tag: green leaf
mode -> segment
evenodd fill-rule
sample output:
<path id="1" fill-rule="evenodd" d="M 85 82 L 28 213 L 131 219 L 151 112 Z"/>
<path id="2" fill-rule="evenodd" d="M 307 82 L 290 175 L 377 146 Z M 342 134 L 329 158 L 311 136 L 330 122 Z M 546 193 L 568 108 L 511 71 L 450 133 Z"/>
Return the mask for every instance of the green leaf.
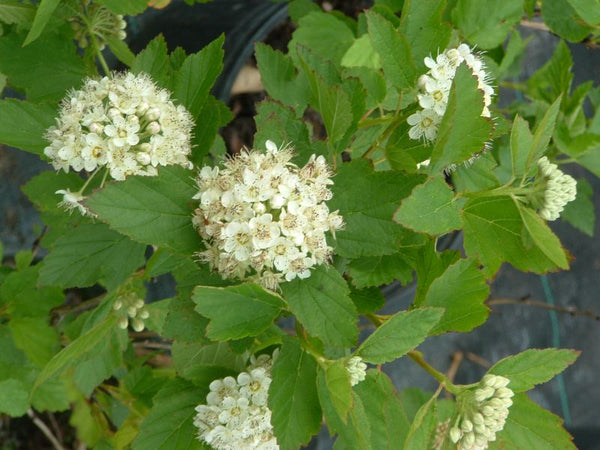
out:
<path id="1" fill-rule="evenodd" d="M 402 199 L 406 197 L 416 185 L 422 182 L 424 178 L 422 175 L 406 175 L 393 171 L 383 171 L 375 172 L 369 161 L 361 159 L 340 166 L 335 178 L 335 184 L 331 186 L 333 197 L 328 203 L 331 211 L 338 210 L 344 218 L 346 225 L 345 229 L 336 233 L 335 248 L 336 253 L 346 258 L 357 258 L 369 256 L 391 255 L 399 250 L 407 236 L 403 227 L 393 221 L 392 218 Z"/>
<path id="2" fill-rule="evenodd" d="M 547 258 L 559 267 L 563 269 L 568 269 L 569 265 L 568 257 L 560 241 L 547 224 L 535 211 L 521 204 L 517 204 L 525 227 L 531 239 Z"/>
<path id="3" fill-rule="evenodd" d="M 381 63 L 379 54 L 375 52 L 370 38 L 368 34 L 365 34 L 355 40 L 344 55 L 341 61 L 341 65 L 344 67 L 366 67 L 374 69 L 381 69 Z"/>
<path id="4" fill-rule="evenodd" d="M 371 438 L 370 425 L 361 399 L 355 391 L 351 391 L 352 397 L 352 407 L 349 411 L 346 423 L 339 417 L 335 409 L 329 392 L 324 384 L 324 377 L 317 377 L 319 401 L 322 407 L 326 422 L 331 434 L 338 433 L 339 435 L 333 447 L 334 450 L 349 449 L 371 449 L 370 438 Z"/>
<path id="5" fill-rule="evenodd" d="M 485 8 L 481 8 L 481 3 L 477 0 L 458 0 L 452 14 L 453 20 L 468 41 L 482 49 L 486 50 L 494 48 L 500 45 L 505 41 L 508 34 L 519 22 L 523 14 L 523 0 L 491 0 L 486 2 Z"/>
<path id="6" fill-rule="evenodd" d="M 436 249 L 436 244 L 435 240 L 430 240 L 420 251 L 416 256 L 415 263 L 418 281 L 415 296 L 413 303 L 414 306 L 421 306 L 432 283 L 444 273 L 448 267 L 458 261 L 461 257 L 460 252 L 456 251 L 448 251 L 438 252 Z"/>
<path id="7" fill-rule="evenodd" d="M 327 132 L 328 141 L 337 146 L 338 142 L 342 139 L 353 121 L 351 99 L 345 91 L 338 85 L 328 84 L 323 77 L 309 68 L 307 64 L 303 61 L 305 72 L 307 76 L 312 96 L 310 103 L 321 115 Z"/>
<path id="8" fill-rule="evenodd" d="M 568 0 L 569 4 L 586 23 L 593 26 L 600 25 L 600 0 Z"/>
<path id="9" fill-rule="evenodd" d="M 191 172 L 179 167 L 161 167 L 158 177 L 133 176 L 124 181 L 109 183 L 104 189 L 93 194 L 86 200 L 87 205 L 114 229 L 142 243 L 169 247 L 175 251 L 189 254 L 201 249 L 201 239 L 192 226 L 191 218 L 193 210 L 192 198 L 197 192 Z"/>
<path id="10" fill-rule="evenodd" d="M 30 30 L 23 44 L 25 46 L 31 43 L 39 37 L 61 0 L 41 0 L 37 7 L 36 13 Z"/>
<path id="11" fill-rule="evenodd" d="M 379 287 L 370 287 L 358 289 L 351 285 L 350 297 L 354 303 L 359 314 L 373 313 L 382 308 L 385 303 L 385 298 Z"/>
<path id="12" fill-rule="evenodd" d="M 175 379 L 164 386 L 154 398 L 152 408 L 141 424 L 139 433 L 132 444 L 132 450 L 145 450 L 149 449 L 162 450 L 195 450 L 203 448 L 197 437 L 197 429 L 193 424 L 193 420 L 196 413 L 194 408 L 198 405 L 205 402 L 205 391 L 196 387 L 190 383 L 179 379 Z"/>
<path id="13" fill-rule="evenodd" d="M 398 89 L 412 88 L 414 87 L 417 75 L 416 69 L 410 46 L 405 36 L 399 33 L 389 21 L 379 14 L 372 12 L 366 12 L 369 34 L 373 46 L 378 53 L 381 59 L 381 63 L 387 81 Z"/>
<path id="14" fill-rule="evenodd" d="M 302 350 L 296 339 L 289 337 L 285 337 L 279 354 L 273 365 L 272 374 L 272 382 L 269 389 L 268 404 L 272 412 L 271 422 L 273 426 L 274 432 L 281 449 L 296 449 L 308 443 L 312 435 L 316 434 L 320 427 L 322 415 L 315 382 L 317 365 L 312 356 Z"/>
<path id="15" fill-rule="evenodd" d="M 292 143 L 296 156 L 293 160 L 300 165 L 306 163 L 312 154 L 315 153 L 314 148 L 311 142 L 309 131 L 305 122 L 297 119 L 294 112 L 290 109 L 278 103 L 266 100 L 258 104 L 255 119 L 257 130 L 254 139 L 254 144 L 257 148 L 263 146 L 267 139 L 274 142 L 278 145 Z"/>
<path id="16" fill-rule="evenodd" d="M 397 393 L 391 381 L 384 373 L 373 369 L 367 371 L 366 379 L 354 387 L 362 402 L 370 428 L 370 434 L 371 448 L 375 450 L 389 449 L 387 450 L 400 449 L 405 440 L 410 426 L 401 404 Z"/>
<path id="17" fill-rule="evenodd" d="M 510 380 L 509 388 L 515 392 L 522 392 L 532 389 L 535 385 L 547 382 L 574 362 L 581 353 L 573 350 L 548 348 L 540 350 L 534 349 L 530 349 L 516 355 L 505 358 L 495 364 L 487 373 L 504 376 Z"/>
<path id="18" fill-rule="evenodd" d="M 419 345 L 425 339 L 432 328 L 438 323 L 444 312 L 443 308 L 421 308 L 411 311 L 402 311 L 395 314 L 373 332 L 357 350 L 357 355 L 361 356 L 364 360 L 374 364 L 381 364 L 392 361 L 402 356 Z"/>
<path id="19" fill-rule="evenodd" d="M 189 298 L 177 297 L 169 303 L 169 310 L 163 326 L 162 334 L 167 338 L 190 342 L 201 342 L 208 341 L 205 335 L 208 319 L 197 313 L 194 308 L 195 304 Z"/>
<path id="20" fill-rule="evenodd" d="M 577 196 L 575 200 L 567 204 L 560 217 L 565 220 L 591 237 L 594 233 L 595 218 L 594 211 L 594 206 L 592 199 L 593 190 L 587 179 L 579 179 L 577 182 Z"/>
<path id="21" fill-rule="evenodd" d="M 141 52 L 137 54 L 131 66 L 131 72 L 136 74 L 139 73 L 146 73 L 151 76 L 154 81 L 163 88 L 170 88 L 170 64 L 166 42 L 163 35 L 159 34 Z"/>
<path id="22" fill-rule="evenodd" d="M 551 59 L 541 68 L 532 75 L 527 82 L 527 95 L 533 98 L 541 100 L 547 103 L 552 103 L 563 93 L 569 92 L 573 76 L 571 69 L 573 65 L 573 60 L 569 49 L 563 41 L 560 41 L 556 47 Z"/>
<path id="23" fill-rule="evenodd" d="M 31 5 L 23 3 L 18 0 L 3 0 L 0 4 L 0 21 L 10 25 L 11 24 L 24 24 L 31 23 L 35 14 L 35 8 Z"/>
<path id="24" fill-rule="evenodd" d="M 513 404 L 509 410 L 509 415 L 503 430 L 496 435 L 497 440 L 489 446 L 490 450 L 510 450 L 533 449 L 547 450 L 564 449 L 576 449 L 569 434 L 562 426 L 563 420 L 550 412 L 542 408 L 531 400 L 524 394 L 518 394 L 512 398 Z"/>
<path id="25" fill-rule="evenodd" d="M 534 133 L 531 147 L 529 151 L 528 166 L 530 166 L 534 163 L 541 157 L 542 157 L 548 145 L 554 131 L 556 120 L 560 108 L 561 98 L 563 97 L 558 97 L 550 107 L 536 128 Z"/>
<path id="26" fill-rule="evenodd" d="M 297 49 L 298 45 L 309 48 L 313 52 L 325 60 L 330 61 L 336 65 L 340 63 L 342 58 L 348 49 L 353 43 L 355 38 L 354 33 L 348 26 L 348 25 L 334 15 L 323 12 L 310 12 L 298 20 L 298 28 L 294 32 L 291 40 L 288 45 L 290 57 L 297 62 L 298 58 Z"/>
<path id="27" fill-rule="evenodd" d="M 230 109 L 222 102 L 209 94 L 201 109 L 196 120 L 196 126 L 194 135 L 192 141 L 192 153 L 190 160 L 195 166 L 200 167 L 208 154 L 213 149 L 213 145 L 218 135 L 219 129 L 228 123 L 233 117 Z"/>
<path id="28" fill-rule="evenodd" d="M 345 423 L 347 423 L 347 417 L 353 403 L 352 394 L 352 389 L 350 383 L 350 377 L 344 360 L 337 360 L 325 368 L 320 367 L 317 373 L 317 388 L 319 391 L 323 389 L 327 390 L 326 394 L 330 400 L 339 418 Z M 323 397 L 323 393 L 319 392 L 319 397 Z"/>
<path id="29" fill-rule="evenodd" d="M 309 94 L 306 80 L 300 78 L 290 57 L 262 43 L 255 44 L 255 54 L 263 85 L 269 96 L 299 111 L 303 111 L 308 101 Z"/>
<path id="30" fill-rule="evenodd" d="M 450 92 L 446 111 L 439 126 L 437 139 L 431 155 L 431 173 L 438 172 L 452 164 L 457 164 L 467 160 L 484 149 L 486 142 L 490 139 L 492 128 L 492 120 L 481 116 L 484 105 L 483 100 L 483 92 L 478 89 L 477 79 L 465 64 L 461 64 L 457 70 Z"/>
<path id="31" fill-rule="evenodd" d="M 0 413 L 7 414 L 13 417 L 18 417 L 24 415 L 29 408 L 28 393 L 25 386 L 20 380 L 14 379 L 9 379 L 0 381 Z"/>
<path id="32" fill-rule="evenodd" d="M 587 24 L 584 19 L 579 16 L 576 9 L 572 7 L 571 0 L 555 0 L 542 2 L 542 16 L 545 24 L 555 33 L 561 37 L 572 42 L 580 42 L 595 30 Z"/>
<path id="33" fill-rule="evenodd" d="M 56 114 L 55 108 L 46 104 L 35 104 L 24 101 L 12 99 L 0 100 L 0 141 L 5 144 L 11 146 L 33 153 L 40 155 L 43 153 L 43 149 L 50 144 L 43 137 L 48 127 L 54 124 L 54 118 Z"/>
<path id="34" fill-rule="evenodd" d="M 438 324 L 431 330 L 430 334 L 438 334 L 449 331 L 467 332 L 484 323 L 489 315 L 489 309 L 484 303 L 489 294 L 489 287 L 482 272 L 478 268 L 478 262 L 467 259 L 462 259 L 452 265 L 439 277 L 432 282 L 422 306 L 441 307 L 445 308 L 444 314 Z"/>
<path id="35" fill-rule="evenodd" d="M 221 72 L 223 65 L 223 58 L 224 52 L 222 47 L 224 42 L 224 36 L 222 35 L 198 52 L 187 57 L 181 68 L 175 73 L 173 91 L 174 97 L 187 108 L 194 118 L 198 117 L 213 85 L 217 77 Z"/>
<path id="36" fill-rule="evenodd" d="M 409 197 L 404 200 L 394 216 L 394 220 L 413 231 L 430 234 L 436 236 L 461 228 L 460 210 L 453 193 L 451 189 L 442 178 L 437 177 L 429 179 L 425 184 L 416 186 Z"/>
<path id="37" fill-rule="evenodd" d="M 50 252 L 45 258 L 40 273 L 40 283 L 44 285 L 55 285 L 63 287 L 86 287 L 101 281 L 110 289 L 114 289 L 132 274 L 139 267 L 144 263 L 145 246 L 131 241 L 126 237 L 110 229 L 104 224 L 97 223 L 82 225 L 69 234 L 58 239 Z"/>
<path id="38" fill-rule="evenodd" d="M 431 448 L 431 439 L 435 430 L 437 421 L 436 414 L 436 408 L 437 396 L 433 395 L 428 401 L 419 408 L 415 415 L 403 447 L 405 450 L 409 450 L 419 448 Z"/>
<path id="39" fill-rule="evenodd" d="M 334 347 L 351 347 L 356 344 L 358 333 L 356 311 L 355 307 L 349 296 L 349 289 L 344 279 L 334 268 L 321 265 L 312 269 L 310 277 L 302 280 L 297 278 L 290 282 L 283 283 L 281 287 L 282 293 L 292 312 L 312 336 L 318 337 L 327 345 Z"/>
<path id="40" fill-rule="evenodd" d="M 59 336 L 56 330 L 52 327 L 48 325 L 46 318 L 36 317 L 15 317 L 8 323 L 16 346 L 25 352 L 28 358 L 39 367 L 43 367 L 57 352 L 60 347 Z"/>
<path id="41" fill-rule="evenodd" d="M 199 386 L 208 386 L 213 380 L 227 376 L 236 376 L 236 374 L 244 370 L 247 358 L 234 352 L 228 343 L 223 342 L 207 344 L 194 342 L 195 343 L 184 343 L 175 341 L 172 347 L 173 363 L 178 373 L 181 377 L 191 381 Z"/>
<path id="42" fill-rule="evenodd" d="M 0 71 L 8 77 L 10 86 L 25 90 L 28 101 L 47 101 L 54 102 L 60 100 L 68 89 L 77 88 L 86 74 L 85 62 L 78 54 L 70 35 L 63 33 L 48 33 L 42 38 L 22 48 L 23 39 L 22 34 L 11 33 L 0 37 Z"/>
<path id="43" fill-rule="evenodd" d="M 404 251 L 390 255 L 386 255 L 370 257 L 365 257 L 352 260 L 347 267 L 348 272 L 352 278 L 352 282 L 356 287 L 360 288 L 372 286 L 379 286 L 392 283 L 396 278 L 404 285 L 408 284 L 412 279 L 412 274 L 413 270 L 411 266 L 407 261 Z"/>
<path id="44" fill-rule="evenodd" d="M 207 336 L 213 340 L 218 340 L 222 341 L 250 336 L 255 336 L 266 330 L 280 313 L 285 304 L 281 298 L 257 285 L 245 283 L 240 285 L 222 288 L 216 287 L 199 286 L 195 288 L 192 297 L 196 305 L 195 310 L 211 320 L 207 328 Z"/>
<path id="45" fill-rule="evenodd" d="M 517 115 L 514 120 L 510 137 L 510 144 L 512 168 L 512 173 L 514 178 L 517 179 L 524 176 L 528 171 L 530 162 L 529 153 L 533 143 L 533 136 L 529 129 L 528 122 Z"/>
<path id="46" fill-rule="evenodd" d="M 86 356 L 96 347 L 96 345 L 108 337 L 114 330 L 117 320 L 116 316 L 111 315 L 76 339 L 69 345 L 63 349 L 52 358 L 39 374 L 32 390 L 34 390 L 47 380 L 59 373 L 67 367 L 77 364 L 77 361 Z"/>
<path id="47" fill-rule="evenodd" d="M 117 38 L 113 37 L 107 39 L 107 43 L 111 51 L 115 56 L 120 61 L 126 65 L 126 66 L 131 67 L 136 57 L 136 56 L 130 49 L 126 42 Z"/>
<path id="48" fill-rule="evenodd" d="M 114 13 L 116 14 L 129 15 L 135 15 L 139 14 L 145 10 L 148 6 L 148 0 L 98 0 L 98 2 L 104 5 Z"/>
<path id="49" fill-rule="evenodd" d="M 77 386 L 86 397 L 89 397 L 97 386 L 101 384 L 106 379 L 110 378 L 121 365 L 123 360 L 122 354 L 127 342 L 126 331 L 119 330 L 118 332 L 114 332 L 105 339 L 101 341 L 90 351 L 90 355 L 77 363 L 72 379 Z"/>
<path id="50" fill-rule="evenodd" d="M 442 15 L 446 4 L 446 0 L 405 0 L 402 9 L 401 21 L 399 31 L 405 36 L 411 50 L 416 66 L 418 73 L 424 73 L 427 69 L 424 63 L 424 58 L 428 56 L 434 56 L 432 52 L 441 51 L 447 48 L 452 29 L 448 23 L 442 21 Z"/>
<path id="51" fill-rule="evenodd" d="M 477 257 L 485 266 L 484 270 L 487 276 L 491 277 L 498 269 L 503 262 L 508 262 L 518 269 L 524 271 L 532 271 L 536 273 L 544 273 L 557 268 L 557 264 L 550 259 L 537 245 L 531 245 L 530 232 L 526 230 L 519 208 L 511 197 L 503 197 L 482 198 L 470 200 L 463 209 L 464 235 L 464 244 L 467 255 Z M 543 232 L 544 236 L 540 238 L 545 244 L 546 250 L 555 256 L 556 251 L 553 247 L 555 240 L 548 235 L 549 229 L 533 220 L 527 222 L 531 228 Z M 529 236 L 528 242 L 524 242 L 523 236 Z M 528 219 L 532 219 L 528 214 Z"/>

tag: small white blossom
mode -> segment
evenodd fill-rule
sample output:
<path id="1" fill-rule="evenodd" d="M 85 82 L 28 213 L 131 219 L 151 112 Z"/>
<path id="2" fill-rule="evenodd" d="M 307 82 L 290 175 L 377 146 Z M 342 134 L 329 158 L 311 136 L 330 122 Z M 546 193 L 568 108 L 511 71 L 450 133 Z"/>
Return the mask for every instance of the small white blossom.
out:
<path id="1" fill-rule="evenodd" d="M 544 156 L 538 160 L 538 172 L 544 178 L 545 186 L 543 204 L 539 209 L 538 213 L 544 220 L 551 221 L 558 219 L 566 204 L 575 200 L 577 191 L 575 179 L 569 175 L 562 172 L 557 165 L 552 163 Z"/>
<path id="2" fill-rule="evenodd" d="M 81 89 L 71 91 L 62 102 L 57 123 L 46 132 L 46 139 L 51 143 L 43 150 L 56 170 L 92 171 L 106 167 L 113 179 L 122 180 L 129 175 L 153 176 L 157 174 L 157 167 L 161 165 L 177 165 L 191 167 L 188 157 L 191 152 L 191 131 L 194 119 L 182 106 L 177 106 L 171 101 L 169 92 L 156 86 L 147 74 L 116 73 L 100 80 L 87 78 Z"/>
<path id="3" fill-rule="evenodd" d="M 362 381 L 366 378 L 366 372 L 367 366 L 364 362 L 361 357 L 357 356 L 353 356 L 347 360 L 346 364 L 346 368 L 350 376 L 350 382 L 351 386 L 354 386 Z"/>
<path id="4" fill-rule="evenodd" d="M 207 443 L 217 450 L 262 449 L 279 449 L 271 423 L 271 412 L 267 404 L 268 390 L 272 380 L 271 373 L 272 363 L 277 355 L 277 350 L 272 357 L 268 355 L 260 355 L 257 359 L 252 355 L 250 363 L 246 370 L 238 375 L 237 380 L 232 377 L 227 377 L 221 380 L 214 380 L 209 387 L 211 392 L 207 395 L 206 404 L 198 405 L 195 409 L 197 413 L 194 419 L 194 424 L 198 429 L 198 439 Z"/>
<path id="5" fill-rule="evenodd" d="M 490 442 L 495 441 L 497 432 L 502 430 L 509 414 L 509 409 L 512 404 L 513 391 L 507 387 L 510 380 L 499 375 L 486 374 L 475 391 L 467 391 L 462 394 L 462 398 L 456 400 L 459 406 L 459 414 L 449 432 L 450 440 L 456 445 L 458 450 L 478 450 L 487 448 Z"/>
<path id="6" fill-rule="evenodd" d="M 330 212 L 325 202 L 331 198 L 332 194 L 328 187 L 332 184 L 331 174 L 324 157 L 312 155 L 305 167 L 298 168 L 290 162 L 293 155 L 289 147 L 279 148 L 271 141 L 266 141 L 266 152 L 246 151 L 235 157 L 226 161 L 223 168 L 202 168 L 197 179 L 199 191 L 193 198 L 200 201 L 192 221 L 205 242 L 206 250 L 197 254 L 201 260 L 207 262 L 225 278 L 239 278 L 257 282 L 267 289 L 276 290 L 281 282 L 310 277 L 311 269 L 316 265 L 329 263 L 333 250 L 327 243 L 325 235 L 330 231 L 333 235 L 345 225 L 338 211 Z"/>
<path id="7" fill-rule="evenodd" d="M 85 198 L 81 193 L 77 192 L 72 192 L 68 189 L 64 190 L 58 190 L 54 193 L 58 194 L 63 195 L 63 200 L 59 202 L 58 206 L 70 212 L 74 210 L 78 210 L 81 215 L 84 216 L 88 215 L 93 216 L 93 214 L 81 203 Z"/>
<path id="8" fill-rule="evenodd" d="M 412 126 L 409 130 L 409 138 L 417 140 L 423 138 L 427 141 L 434 141 L 437 136 L 439 124 L 447 108 L 448 98 L 452 83 L 459 65 L 464 62 L 478 79 L 478 87 L 484 94 L 484 104 L 481 116 L 490 117 L 491 98 L 495 90 L 489 85 L 488 76 L 484 69 L 484 64 L 478 55 L 472 53 L 468 45 L 462 44 L 455 48 L 449 49 L 440 54 L 436 58 L 426 57 L 423 62 L 429 68 L 428 72 L 420 77 L 418 83 L 419 90 L 418 99 L 421 109 L 407 118 L 407 123 Z"/>

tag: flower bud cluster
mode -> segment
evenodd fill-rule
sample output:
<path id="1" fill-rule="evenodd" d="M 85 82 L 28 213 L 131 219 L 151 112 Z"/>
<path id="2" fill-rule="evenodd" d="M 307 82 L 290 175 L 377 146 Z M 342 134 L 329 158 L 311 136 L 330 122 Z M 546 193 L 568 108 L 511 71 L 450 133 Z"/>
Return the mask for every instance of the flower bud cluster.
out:
<path id="1" fill-rule="evenodd" d="M 137 332 L 142 331 L 145 327 L 144 320 L 149 317 L 149 311 L 146 309 L 144 300 L 140 298 L 133 292 L 128 292 L 116 298 L 118 299 L 113 304 L 113 310 L 123 312 L 119 320 L 118 324 L 121 329 L 126 329 L 131 321 L 132 328 Z"/>
<path id="2" fill-rule="evenodd" d="M 276 356 L 275 352 L 272 358 L 267 355 L 261 355 L 257 358 L 252 357 L 251 362 L 246 371 L 239 374 L 236 379 L 232 377 L 227 377 L 213 381 L 210 385 L 210 391 L 206 398 L 206 404 L 201 404 L 196 407 L 196 415 L 193 423 L 199 430 L 198 439 L 208 444 L 216 450 L 228 450 L 251 449 L 271 450 L 279 449 L 271 423 L 271 412 L 267 405 L 268 395 L 268 390 L 272 380 L 271 375 L 272 364 Z"/>
<path id="3" fill-rule="evenodd" d="M 489 442 L 496 440 L 496 433 L 503 429 L 509 413 L 509 408 L 512 404 L 513 391 L 507 387 L 510 380 L 501 376 L 486 374 L 475 391 L 466 391 L 459 405 L 459 415 L 449 433 L 451 441 L 456 444 L 458 450 L 474 450 L 487 448 Z"/>
<path id="4" fill-rule="evenodd" d="M 257 282 L 268 289 L 276 290 L 280 282 L 309 277 L 311 268 L 329 261 L 333 250 L 326 242 L 326 231 L 334 233 L 343 227 L 343 220 L 337 211 L 331 213 L 325 202 L 333 196 L 328 186 L 332 184 L 331 173 L 323 156 L 312 155 L 305 167 L 299 168 L 290 162 L 293 155 L 289 148 L 278 148 L 272 141 L 266 141 L 266 154 L 258 151 L 244 151 L 237 156 L 226 161 L 224 169 L 204 167 L 196 180 L 200 191 L 194 198 L 200 200 L 200 207 L 196 209 L 193 221 L 205 243 L 207 249 L 197 255 L 220 273 L 223 278 L 239 278 Z"/>
<path id="5" fill-rule="evenodd" d="M 68 19 L 74 32 L 74 37 L 77 43 L 80 48 L 86 48 L 90 42 L 90 35 L 92 36 L 99 50 L 103 50 L 108 40 L 113 39 L 123 40 L 128 36 L 125 31 L 127 24 L 122 15 L 116 15 L 103 5 L 87 0 L 81 0 L 77 8 L 73 8 L 76 14 Z"/>
<path id="6" fill-rule="evenodd" d="M 191 168 L 187 157 L 191 152 L 191 131 L 194 120 L 184 107 L 174 105 L 167 90 L 158 88 L 147 74 L 117 73 L 112 78 L 86 79 L 81 89 L 72 91 L 62 102 L 56 126 L 49 128 L 45 137 L 51 144 L 43 150 L 56 170 L 92 171 L 106 166 L 112 178 L 122 180 L 129 175 L 140 175 L 153 176 L 157 174 L 157 166 L 176 164 Z"/>
<path id="7" fill-rule="evenodd" d="M 423 137 L 427 141 L 433 141 L 437 138 L 438 127 L 446 110 L 451 86 L 457 69 L 463 61 L 471 70 L 478 80 L 478 88 L 484 92 L 484 105 L 481 116 L 490 118 L 490 112 L 489 108 L 494 90 L 489 84 L 489 78 L 484 69 L 484 64 L 480 57 L 472 52 L 468 45 L 462 44 L 455 48 L 449 49 L 437 56 L 435 60 L 429 56 L 424 59 L 425 65 L 429 68 L 428 72 L 419 78 L 419 91 L 418 98 L 421 109 L 408 117 L 407 121 L 410 126 L 409 137 L 416 140 Z"/>
<path id="8" fill-rule="evenodd" d="M 346 364 L 346 368 L 350 376 L 350 382 L 351 386 L 354 386 L 362 381 L 366 378 L 366 372 L 367 366 L 364 362 L 362 358 L 358 356 L 353 356 L 347 360 Z"/>
<path id="9" fill-rule="evenodd" d="M 544 177 L 545 183 L 545 187 L 543 205 L 539 210 L 539 214 L 544 220 L 551 221 L 558 219 L 566 204 L 575 199 L 577 190 L 576 186 L 577 182 L 574 178 L 558 169 L 557 165 L 552 163 L 544 156 L 538 160 L 538 173 Z"/>

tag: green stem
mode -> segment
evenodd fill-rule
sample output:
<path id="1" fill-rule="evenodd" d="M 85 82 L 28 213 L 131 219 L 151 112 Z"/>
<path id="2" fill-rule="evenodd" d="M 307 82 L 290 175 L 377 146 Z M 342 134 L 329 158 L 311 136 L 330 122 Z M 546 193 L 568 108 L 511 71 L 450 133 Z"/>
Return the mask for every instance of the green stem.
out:
<path id="1" fill-rule="evenodd" d="M 99 172 L 100 168 L 97 168 L 87 179 L 82 187 L 79 191 L 78 193 L 82 195 L 86 188 L 97 173 Z"/>
<path id="2" fill-rule="evenodd" d="M 407 355 L 442 385 L 449 392 L 454 394 L 458 393 L 459 389 L 442 373 L 438 371 L 430 365 L 425 361 L 421 352 L 415 351 L 408 351 Z"/>
<path id="3" fill-rule="evenodd" d="M 383 141 L 387 140 L 394 131 L 399 124 L 400 124 L 400 120 L 394 120 L 387 128 L 383 134 L 378 138 L 376 140 L 370 148 L 366 150 L 364 154 L 360 157 L 365 158 L 369 158 L 379 147 Z"/>
<path id="4" fill-rule="evenodd" d="M 308 340 L 305 332 L 301 324 L 296 319 L 295 326 L 297 335 L 300 340 L 302 348 L 305 351 L 315 358 L 319 365 L 323 366 L 327 365 L 328 360 L 316 349 L 312 345 Z"/>
<path id="5" fill-rule="evenodd" d="M 565 164 L 574 163 L 578 163 L 578 161 L 576 159 L 572 158 L 565 158 L 561 159 L 557 159 L 553 161 L 557 164 Z"/>
<path id="6" fill-rule="evenodd" d="M 500 87 L 503 87 L 523 92 L 527 91 L 526 90 L 526 88 L 525 84 L 506 81 L 501 81 L 499 84 Z"/>

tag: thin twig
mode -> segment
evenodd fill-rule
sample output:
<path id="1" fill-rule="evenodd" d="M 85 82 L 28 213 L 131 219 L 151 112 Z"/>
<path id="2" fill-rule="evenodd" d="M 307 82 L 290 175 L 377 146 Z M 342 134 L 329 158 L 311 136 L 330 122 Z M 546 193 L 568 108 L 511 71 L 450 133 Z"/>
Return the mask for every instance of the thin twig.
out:
<path id="1" fill-rule="evenodd" d="M 488 360 L 474 353 L 470 352 L 466 352 L 464 356 L 467 359 L 487 369 L 491 367 L 492 365 Z"/>
<path id="2" fill-rule="evenodd" d="M 520 25 L 525 28 L 528 28 L 540 31 L 552 32 L 551 31 L 550 29 L 545 23 L 532 21 L 524 19 L 520 21 Z"/>
<path id="3" fill-rule="evenodd" d="M 136 348 L 156 349 L 165 350 L 171 350 L 171 344 L 169 343 L 155 342 L 150 342 L 146 341 L 144 342 L 134 342 L 132 345 Z"/>
<path id="4" fill-rule="evenodd" d="M 460 365 L 464 358 L 464 353 L 461 351 L 457 351 L 452 354 L 452 361 L 450 366 L 446 374 L 447 378 L 453 383 L 458 369 Z"/>
<path id="5" fill-rule="evenodd" d="M 104 298 L 107 294 L 101 294 L 101 295 L 85 301 L 73 306 L 63 306 L 52 310 L 52 313 L 56 315 L 66 314 L 71 312 L 74 313 L 91 309 L 98 305 Z"/>
<path id="6" fill-rule="evenodd" d="M 513 304 L 524 305 L 542 308 L 562 313 L 570 314 L 572 316 L 586 316 L 598 321 L 600 321 L 600 314 L 589 310 L 579 310 L 573 307 L 563 307 L 554 305 L 550 305 L 541 301 L 532 300 L 528 298 L 518 299 L 492 299 L 485 302 L 489 305 L 502 305 Z"/>
<path id="7" fill-rule="evenodd" d="M 46 425 L 42 420 L 37 417 L 32 409 L 29 409 L 27 412 L 28 416 L 32 419 L 33 423 L 37 426 L 48 439 L 56 450 L 66 450 L 53 434 L 52 432 Z"/>
<path id="8" fill-rule="evenodd" d="M 53 430 L 59 442 L 63 443 L 63 436 L 62 431 L 53 413 L 48 411 L 47 413 L 46 413 L 48 417 Z"/>

